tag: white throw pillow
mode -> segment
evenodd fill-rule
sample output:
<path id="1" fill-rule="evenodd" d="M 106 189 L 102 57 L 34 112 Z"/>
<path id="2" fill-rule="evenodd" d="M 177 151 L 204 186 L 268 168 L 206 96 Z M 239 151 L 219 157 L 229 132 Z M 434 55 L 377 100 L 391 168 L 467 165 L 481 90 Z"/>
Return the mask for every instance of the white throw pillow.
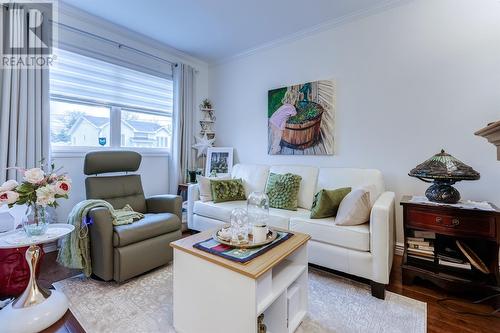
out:
<path id="1" fill-rule="evenodd" d="M 371 208 L 370 197 L 370 193 L 367 189 L 362 187 L 354 189 L 348 194 L 344 197 L 340 204 L 335 220 L 335 224 L 340 225 L 348 226 L 357 225 L 363 224 L 369 221 L 370 214 Z"/>
<path id="2" fill-rule="evenodd" d="M 228 176 L 220 177 L 206 177 L 199 175 L 197 175 L 197 180 L 199 191 L 200 200 L 203 202 L 212 201 L 211 187 L 210 180 L 225 180 L 232 179 Z"/>

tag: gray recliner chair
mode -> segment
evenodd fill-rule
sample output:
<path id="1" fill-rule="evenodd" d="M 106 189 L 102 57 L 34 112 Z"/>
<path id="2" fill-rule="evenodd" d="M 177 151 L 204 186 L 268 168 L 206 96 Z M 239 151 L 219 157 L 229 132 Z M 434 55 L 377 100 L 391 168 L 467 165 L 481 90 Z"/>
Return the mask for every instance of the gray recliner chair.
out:
<path id="1" fill-rule="evenodd" d="M 87 177 L 85 181 L 87 199 L 102 199 L 107 201 L 116 209 L 123 208 L 127 203 L 136 211 L 146 214 L 144 218 L 131 224 L 117 226 L 113 226 L 110 212 L 105 208 L 95 208 L 89 212 L 94 221 L 90 228 L 90 243 L 93 274 L 106 281 L 113 280 L 121 282 L 168 263 L 173 259 L 173 252 L 168 243 L 181 238 L 182 200 L 180 196 L 170 195 L 161 195 L 145 198 L 142 186 L 140 175 L 127 173 L 137 171 L 140 165 L 142 156 L 136 152 L 128 151 L 97 151 L 86 154 L 84 165 L 84 174 L 93 176 Z M 126 175 L 97 176 L 101 173 L 124 172 Z"/>

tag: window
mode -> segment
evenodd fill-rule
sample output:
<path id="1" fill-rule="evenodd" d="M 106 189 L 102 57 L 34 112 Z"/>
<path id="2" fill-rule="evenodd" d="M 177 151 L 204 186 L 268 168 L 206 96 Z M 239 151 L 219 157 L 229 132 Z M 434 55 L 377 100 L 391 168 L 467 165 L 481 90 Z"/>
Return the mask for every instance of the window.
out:
<path id="1" fill-rule="evenodd" d="M 62 146 L 85 146 L 89 147 L 102 146 L 109 146 L 110 138 L 110 108 L 106 107 L 80 104 L 82 103 L 55 101 L 57 100 L 51 100 L 51 141 L 53 145 Z"/>
<path id="2" fill-rule="evenodd" d="M 171 136 L 172 130 L 172 124 L 171 119 L 172 118 L 138 112 L 135 112 L 122 110 L 121 117 L 121 123 L 122 145 L 126 147 L 164 148 L 168 148 L 166 138 Z"/>
<path id="3" fill-rule="evenodd" d="M 172 129 L 173 84 L 171 79 L 152 75 L 66 51 L 57 50 L 58 64 L 51 69 L 50 82 L 51 110 L 51 144 L 56 150 L 68 147 L 130 147 L 160 149 L 170 149 Z"/>

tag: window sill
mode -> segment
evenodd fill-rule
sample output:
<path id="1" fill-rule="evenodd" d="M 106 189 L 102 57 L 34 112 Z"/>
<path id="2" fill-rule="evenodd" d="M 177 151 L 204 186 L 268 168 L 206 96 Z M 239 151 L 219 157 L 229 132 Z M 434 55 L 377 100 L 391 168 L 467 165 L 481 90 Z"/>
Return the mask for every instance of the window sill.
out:
<path id="1" fill-rule="evenodd" d="M 102 147 L 52 147 L 51 156 L 53 158 L 83 158 L 88 152 L 95 151 L 110 151 L 115 150 L 130 151 L 134 151 L 139 153 L 143 156 L 150 157 L 170 157 L 170 152 L 168 149 L 152 148 L 142 148 L 132 147 L 128 148 Z"/>

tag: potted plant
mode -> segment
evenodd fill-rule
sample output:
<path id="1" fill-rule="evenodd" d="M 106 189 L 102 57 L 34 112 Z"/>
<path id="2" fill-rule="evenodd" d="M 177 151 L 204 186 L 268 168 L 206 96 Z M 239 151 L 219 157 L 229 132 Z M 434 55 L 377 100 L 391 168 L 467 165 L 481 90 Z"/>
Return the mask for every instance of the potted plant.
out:
<path id="1" fill-rule="evenodd" d="M 29 169 L 18 169 L 23 175 L 23 182 L 19 183 L 15 180 L 8 180 L 0 186 L 0 206 L 6 204 L 11 208 L 13 205 L 27 205 L 26 215 L 23 219 L 23 228 L 28 236 L 43 235 L 46 231 L 50 222 L 47 207 L 51 207 L 55 208 L 58 206 L 57 199 L 62 198 L 68 199 L 68 195 L 71 189 L 71 179 L 64 173 L 59 173 L 60 169 L 56 170 L 54 164 L 51 164 L 47 171 L 43 166 Z"/>
<path id="2" fill-rule="evenodd" d="M 201 102 L 200 107 L 203 110 L 208 110 L 212 109 L 212 105 L 211 101 L 207 98 L 205 99 Z"/>

